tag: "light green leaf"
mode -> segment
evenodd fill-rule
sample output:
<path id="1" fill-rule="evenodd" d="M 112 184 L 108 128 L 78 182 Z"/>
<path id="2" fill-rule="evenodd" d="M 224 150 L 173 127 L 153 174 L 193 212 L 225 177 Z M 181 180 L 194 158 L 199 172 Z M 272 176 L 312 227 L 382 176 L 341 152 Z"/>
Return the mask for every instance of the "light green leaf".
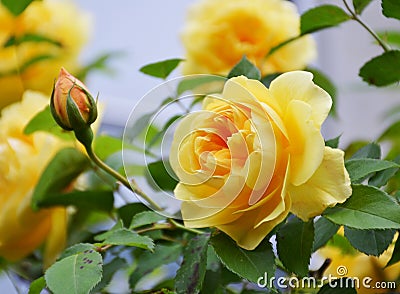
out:
<path id="1" fill-rule="evenodd" d="M 23 12 L 30 4 L 30 3 L 34 1 L 35 0 L 17 0 L 19 1 L 13 0 L 1 0 L 1 3 L 15 16 L 17 16 Z"/>
<path id="2" fill-rule="evenodd" d="M 351 158 L 351 160 L 354 159 L 370 158 L 375 159 L 380 159 L 381 157 L 381 149 L 379 145 L 375 143 L 369 143 L 361 148 L 357 151 L 355 152 Z"/>
<path id="3" fill-rule="evenodd" d="M 58 193 L 68 186 L 73 180 L 87 168 L 90 166 L 90 162 L 85 155 L 76 149 L 72 148 L 66 148 L 61 150 L 60 150 L 50 162 L 42 173 L 33 193 L 32 198 L 32 208 L 35 210 L 39 208 L 38 202 L 39 204 L 52 194 Z"/>
<path id="4" fill-rule="evenodd" d="M 297 218 L 294 218 L 279 228 L 276 239 L 277 241 L 277 247 L 279 258 L 287 269 L 299 276 L 306 276 L 308 273 L 308 268 L 310 260 L 314 237 L 314 227 L 312 221 L 304 222 Z"/>
<path id="5" fill-rule="evenodd" d="M 305 12 L 301 17 L 301 33 L 302 35 L 318 31 L 327 28 L 336 26 L 351 19 L 351 18 L 344 10 L 337 6 L 333 5 L 322 5 L 311 9 Z"/>
<path id="6" fill-rule="evenodd" d="M 386 266 L 387 267 L 388 267 L 400 261 L 400 239 L 399 237 L 396 241 L 393 252 L 391 258 L 388 262 Z"/>
<path id="7" fill-rule="evenodd" d="M 95 236 L 95 241 L 102 241 L 102 244 L 107 245 L 113 245 L 132 246 L 141 248 L 146 249 L 152 251 L 154 247 L 154 244 L 152 239 L 146 236 L 142 236 L 135 232 L 131 230 L 124 228 L 120 228 L 120 229 L 108 231 L 108 232 Z"/>
<path id="8" fill-rule="evenodd" d="M 51 266 L 45 273 L 45 278 L 48 288 L 53 292 L 59 294 L 85 294 L 90 292 L 100 281 L 102 277 L 102 262 L 103 264 L 102 256 L 94 250 L 90 250 L 84 252 L 72 255 L 60 260 Z"/>
<path id="9" fill-rule="evenodd" d="M 383 160 L 367 158 L 362 158 L 358 159 L 351 159 L 345 162 L 346 168 L 350 176 L 352 183 L 357 183 L 364 179 L 364 178 L 372 173 L 379 171 L 386 170 L 392 168 L 398 168 L 400 167 L 397 163 Z"/>
<path id="10" fill-rule="evenodd" d="M 211 238 L 211 243 L 217 255 L 221 261 L 229 270 L 251 282 L 257 282 L 258 278 L 265 275 L 266 272 L 269 278 L 275 276 L 275 257 L 271 245 L 268 240 L 264 240 L 256 249 L 250 251 L 241 248 L 229 237 L 223 233 L 219 233 Z"/>
<path id="11" fill-rule="evenodd" d="M 172 169 L 169 165 L 169 161 L 165 160 L 165 161 L 160 160 L 152 163 L 148 164 L 148 171 L 146 174 L 147 178 L 151 181 L 150 179 L 152 179 L 157 185 L 161 189 L 166 191 L 170 191 L 174 190 L 178 182 L 177 180 L 177 176 L 174 174 Z"/>
<path id="12" fill-rule="evenodd" d="M 106 264 L 103 265 L 103 272 L 102 279 L 98 285 L 93 289 L 92 293 L 104 293 L 100 291 L 102 290 L 109 285 L 115 273 L 120 270 L 125 269 L 128 265 L 125 259 L 121 258 L 117 256 L 112 260 Z"/>
<path id="13" fill-rule="evenodd" d="M 140 69 L 141 72 L 148 75 L 159 78 L 166 79 L 170 74 L 183 60 L 184 59 L 170 59 L 166 60 L 146 65 L 141 68 Z"/>
<path id="14" fill-rule="evenodd" d="M 42 276 L 32 282 L 30 285 L 28 294 L 40 294 L 42 290 L 46 287 L 46 282 L 44 276 Z"/>
<path id="15" fill-rule="evenodd" d="M 254 79 L 259 80 L 261 79 L 261 74 L 259 69 L 252 63 L 248 60 L 246 56 L 243 56 L 241 60 L 235 65 L 229 73 L 228 75 L 228 79 L 234 77 L 243 75 L 250 79 Z"/>
<path id="16" fill-rule="evenodd" d="M 361 185 L 353 185 L 353 191 L 352 195 L 345 203 L 337 205 L 334 207 L 326 209 L 322 215 L 338 225 L 343 225 L 357 229 L 400 229 L 400 205 L 391 197 L 386 193 L 374 187 Z"/>
<path id="17" fill-rule="evenodd" d="M 345 227 L 345 237 L 347 238 L 354 248 L 368 255 L 378 256 L 384 252 L 392 242 L 396 230 L 362 230 Z"/>
<path id="18" fill-rule="evenodd" d="M 382 9 L 383 13 L 386 17 L 395 18 L 400 20 L 400 2 L 397 0 L 382 0 Z"/>
<path id="19" fill-rule="evenodd" d="M 46 108 L 33 117 L 29 123 L 26 126 L 24 130 L 24 134 L 29 135 L 35 132 L 40 131 L 44 131 L 52 134 L 60 138 L 67 140 L 73 140 L 74 138 L 71 132 L 67 132 L 57 125 L 53 118 L 50 110 L 50 106 L 46 106 Z"/>
<path id="20" fill-rule="evenodd" d="M 225 84 L 226 79 L 225 77 L 213 75 L 197 75 L 195 76 L 188 76 L 186 77 L 178 84 L 177 89 L 177 96 L 179 96 L 185 92 L 187 91 L 191 91 L 195 89 L 200 86 L 205 86 L 218 83 L 221 84 L 221 89 L 224 82 Z"/>
<path id="21" fill-rule="evenodd" d="M 83 81 L 87 78 L 88 74 L 94 71 L 101 71 L 106 73 L 113 74 L 113 70 L 111 70 L 107 63 L 112 59 L 118 57 L 122 56 L 124 54 L 121 52 L 108 52 L 97 57 L 82 68 L 79 71 L 75 76 L 80 80 Z"/>
<path id="22" fill-rule="evenodd" d="M 90 251 L 96 250 L 96 246 L 92 245 L 94 244 L 86 243 L 78 243 L 64 250 L 59 258 L 60 260 L 70 256 L 83 253 L 87 253 Z"/>
<path id="23" fill-rule="evenodd" d="M 142 203 L 137 202 L 139 203 L 131 203 L 121 207 L 117 210 L 118 215 L 124 226 L 125 227 L 129 227 L 131 223 L 133 217 L 137 214 L 144 211 L 150 211 L 148 207 Z"/>
<path id="24" fill-rule="evenodd" d="M 134 229 L 143 226 L 155 223 L 166 219 L 165 217 L 155 212 L 151 211 L 145 211 L 135 215 L 132 219 L 129 229 Z"/>
<path id="25" fill-rule="evenodd" d="M 366 7 L 373 1 L 371 0 L 353 0 L 353 4 L 355 11 L 357 14 L 361 14 Z"/>
<path id="26" fill-rule="evenodd" d="M 330 283 L 325 284 L 318 292 L 317 294 L 357 294 L 357 292 L 354 287 L 354 285 L 350 282 L 345 280 L 348 278 L 340 278 L 334 280 Z"/>
<path id="27" fill-rule="evenodd" d="M 379 141 L 398 141 L 400 140 L 399 136 L 400 130 L 400 120 L 398 121 L 397 121 L 388 127 L 383 133 L 378 140 Z"/>
<path id="28" fill-rule="evenodd" d="M 17 39 L 15 36 L 11 36 L 4 45 L 5 49 L 7 47 L 19 45 L 23 43 L 29 42 L 36 43 L 47 43 L 60 47 L 63 45 L 58 41 L 42 35 L 34 34 L 26 34 L 21 36 L 20 35 Z"/>
<path id="29" fill-rule="evenodd" d="M 210 234 L 202 234 L 196 236 L 190 240 L 184 249 L 183 256 L 183 260 L 180 267 L 177 272 L 175 280 L 175 289 L 178 294 L 196 294 L 200 292 L 205 275 L 206 269 L 207 257 L 207 253 L 208 243 L 210 239 Z"/>
<path id="30" fill-rule="evenodd" d="M 385 41 L 385 42 L 394 46 L 400 47 L 400 31 L 381 31 L 383 32 L 378 32 L 378 36 Z"/>
<path id="31" fill-rule="evenodd" d="M 389 85 L 400 81 L 400 50 L 392 50 L 386 52 L 379 56 L 375 57 L 363 65 L 359 72 L 359 75 L 366 83 L 380 87 Z"/>
<path id="32" fill-rule="evenodd" d="M 323 217 L 320 217 L 314 224 L 315 233 L 314 234 L 314 240 L 313 247 L 312 251 L 314 252 L 323 246 L 335 235 L 339 228 L 340 227 L 336 224 Z"/>

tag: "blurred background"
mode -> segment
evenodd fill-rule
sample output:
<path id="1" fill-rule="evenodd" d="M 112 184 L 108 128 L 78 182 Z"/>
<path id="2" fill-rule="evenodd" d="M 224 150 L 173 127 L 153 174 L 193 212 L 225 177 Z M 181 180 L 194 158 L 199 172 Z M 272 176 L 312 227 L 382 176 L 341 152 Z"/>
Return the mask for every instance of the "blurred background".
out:
<path id="1" fill-rule="evenodd" d="M 184 25 L 185 15 L 188 8 L 196 0 L 185 0 L 163 1 L 157 0 L 135 1 L 130 0 L 106 1 L 76 0 L 77 4 L 93 18 L 92 36 L 81 57 L 83 62 L 89 62 L 102 53 L 119 52 L 109 63 L 110 75 L 99 72 L 90 74 L 87 83 L 92 93 L 100 92 L 99 99 L 106 104 L 102 130 L 115 135 L 121 135 L 130 112 L 139 99 L 161 82 L 139 72 L 139 68 L 146 64 L 171 58 L 184 58 L 184 51 L 178 36 Z M 318 45 L 319 58 L 314 65 L 329 76 L 334 82 L 338 89 L 337 111 L 338 117 L 327 121 L 324 126 L 325 138 L 329 139 L 342 134 L 341 147 L 345 147 L 351 141 L 357 139 L 374 140 L 390 122 L 387 116 L 387 112 L 400 104 L 400 89 L 398 85 L 383 89 L 379 89 L 367 86 L 358 76 L 358 70 L 367 60 L 382 53 L 382 49 L 375 44 L 372 38 L 358 23 L 349 21 L 336 28 L 323 31 L 315 35 Z M 366 9 L 362 17 L 371 27 L 378 31 L 394 29 L 399 30 L 398 23 L 382 18 L 380 10 L 380 1 L 374 1 Z M 343 1 L 297 0 L 300 12 L 323 2 L 340 5 Z M 17 293 L 7 276 L 0 276 L 0 293 Z M 179 69 L 173 75 L 179 76 Z"/>

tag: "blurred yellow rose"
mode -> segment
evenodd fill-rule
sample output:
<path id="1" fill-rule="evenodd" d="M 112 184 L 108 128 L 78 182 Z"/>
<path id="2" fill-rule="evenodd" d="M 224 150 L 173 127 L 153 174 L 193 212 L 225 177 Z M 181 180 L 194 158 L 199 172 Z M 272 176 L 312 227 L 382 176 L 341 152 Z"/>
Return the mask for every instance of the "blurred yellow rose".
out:
<path id="1" fill-rule="evenodd" d="M 202 0 L 191 8 L 187 17 L 187 22 L 182 34 L 182 39 L 186 52 L 186 59 L 183 70 L 184 74 L 208 73 L 226 75 L 230 70 L 244 55 L 261 69 L 262 75 L 278 72 L 283 72 L 302 69 L 316 57 L 316 46 L 311 36 L 305 36 L 283 47 L 270 56 L 265 58 L 271 48 L 292 37 L 299 35 L 300 29 L 300 19 L 294 4 L 285 0 L 218 0 Z"/>
<path id="2" fill-rule="evenodd" d="M 41 91 L 47 94 L 51 93 L 52 86 L 61 66 L 69 67 L 72 72 L 78 68 L 77 57 L 88 37 L 89 25 L 89 18 L 70 2 L 46 0 L 43 1 L 34 1 L 23 13 L 16 17 L 11 14 L 5 7 L 0 4 L 0 109 L 9 104 L 21 99 L 22 93 L 28 89 Z M 35 36 L 43 37 L 59 43 L 58 45 L 45 41 L 28 41 L 18 44 L 18 40 L 23 40 Z M 14 46 L 12 40 L 17 41 Z"/>
<path id="3" fill-rule="evenodd" d="M 331 277 L 347 277 L 358 278 L 360 282 L 360 286 L 356 293 L 362 294 L 375 293 L 394 293 L 395 288 L 389 289 L 385 287 L 387 289 L 379 289 L 376 287 L 381 287 L 385 285 L 382 282 L 396 281 L 400 276 L 400 263 L 395 264 L 386 268 L 385 267 L 387 263 L 390 259 L 393 252 L 394 247 L 393 243 L 382 255 L 378 257 L 366 255 L 354 249 L 352 252 L 342 250 L 341 248 L 332 244 L 330 244 L 317 251 L 323 258 L 328 258 L 332 261 L 326 270 L 325 269 L 324 276 L 328 278 Z M 363 279 L 365 279 L 367 287 L 363 284 Z M 338 234 L 343 235 L 343 230 Z"/>
<path id="4" fill-rule="evenodd" d="M 292 212 L 304 220 L 320 214 L 325 208 L 345 201 L 351 194 L 350 180 L 344 165 L 344 154 L 341 150 L 325 147 L 323 138 L 320 132 L 321 125 L 327 116 L 332 102 L 328 94 L 312 82 L 312 73 L 296 71 L 283 74 L 273 81 L 269 89 L 257 80 L 248 79 L 242 76 L 227 80 L 222 95 L 214 94 L 206 97 L 203 103 L 203 110 L 188 114 L 177 126 L 170 152 L 170 163 L 180 181 L 174 191 L 177 198 L 182 200 L 181 212 L 187 227 L 209 227 L 214 226 L 228 234 L 244 249 L 254 249 L 271 230 Z"/>
<path id="5" fill-rule="evenodd" d="M 50 134 L 42 132 L 36 132 L 29 136 L 22 133 L 25 125 L 40 111 L 48 104 L 48 98 L 38 92 L 28 91 L 23 95 L 23 100 L 7 107 L 2 110 L 0 118 L 0 241 L 0 256 L 10 261 L 16 261 L 28 255 L 39 246 L 44 243 L 44 257 L 45 265 L 49 265 L 63 248 L 66 240 L 67 218 L 65 208 L 59 208 L 43 209 L 37 212 L 32 211 L 30 204 L 33 190 L 42 172 L 51 159 L 66 143 Z"/>

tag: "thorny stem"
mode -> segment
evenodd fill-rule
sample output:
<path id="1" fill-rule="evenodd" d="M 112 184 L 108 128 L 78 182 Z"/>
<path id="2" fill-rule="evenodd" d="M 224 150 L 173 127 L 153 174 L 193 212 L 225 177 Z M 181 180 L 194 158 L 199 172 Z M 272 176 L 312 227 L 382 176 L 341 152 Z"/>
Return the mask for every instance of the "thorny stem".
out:
<path id="1" fill-rule="evenodd" d="M 351 15 L 353 20 L 357 21 L 360 24 L 365 28 L 378 43 L 383 49 L 386 52 L 390 51 L 391 49 L 372 29 L 365 23 L 361 20 L 357 14 L 351 9 L 346 0 L 343 0 L 343 2 L 346 8 Z"/>

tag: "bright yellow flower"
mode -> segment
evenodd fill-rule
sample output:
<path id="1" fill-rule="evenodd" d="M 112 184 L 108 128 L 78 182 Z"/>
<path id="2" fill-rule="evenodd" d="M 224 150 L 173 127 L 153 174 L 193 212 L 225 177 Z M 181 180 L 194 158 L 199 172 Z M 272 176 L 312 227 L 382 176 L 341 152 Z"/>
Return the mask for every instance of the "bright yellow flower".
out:
<path id="1" fill-rule="evenodd" d="M 33 211 L 30 206 L 32 193 L 42 172 L 51 159 L 66 143 L 50 134 L 42 132 L 36 132 L 29 136 L 22 133 L 25 125 L 40 111 L 48 104 L 48 97 L 36 92 L 26 91 L 22 101 L 11 105 L 3 109 L 0 118 L 0 256 L 10 261 L 16 261 L 26 256 L 45 242 L 44 253 L 45 265 L 49 265 L 65 245 L 67 224 L 66 210 L 62 208 L 43 209 L 37 212 Z"/>
<path id="2" fill-rule="evenodd" d="M 50 95 L 52 86 L 61 66 L 67 67 L 73 71 L 78 67 L 77 61 L 78 55 L 88 36 L 89 26 L 89 18 L 70 2 L 46 0 L 42 1 L 35 1 L 20 15 L 15 18 L 5 7 L 0 4 L 0 109 L 13 102 L 20 100 L 23 92 L 28 89 L 41 91 Z M 24 42 L 19 45 L 3 46 L 13 39 L 19 40 L 28 35 L 41 36 L 59 42 L 60 46 L 47 42 Z"/>
<path id="3" fill-rule="evenodd" d="M 182 35 L 182 40 L 187 53 L 183 70 L 185 74 L 209 73 L 226 75 L 233 66 L 245 55 L 260 68 L 263 75 L 276 72 L 283 72 L 302 69 L 316 57 L 316 46 L 311 36 L 305 36 L 285 46 L 267 58 L 265 57 L 271 48 L 290 38 L 300 35 L 300 19 L 294 4 L 285 0 L 217 0 L 202 0 L 189 11 L 187 22 Z"/>
<path id="4" fill-rule="evenodd" d="M 216 94 L 207 96 L 203 103 L 203 111 L 192 113 L 186 116 L 177 127 L 171 148 L 170 157 L 171 166 L 179 178 L 180 182 L 174 191 L 177 198 L 183 200 L 181 209 L 185 225 L 191 227 L 209 227 L 214 226 L 228 234 L 244 249 L 254 249 L 269 232 L 292 212 L 304 220 L 320 214 L 325 208 L 345 201 L 351 194 L 350 180 L 344 165 L 344 154 L 341 150 L 325 147 L 323 138 L 320 132 L 321 125 L 329 113 L 332 101 L 327 93 L 312 82 L 312 73 L 297 71 L 283 74 L 272 82 L 269 90 L 257 80 L 248 79 L 242 76 L 228 80 L 221 95 Z"/>

